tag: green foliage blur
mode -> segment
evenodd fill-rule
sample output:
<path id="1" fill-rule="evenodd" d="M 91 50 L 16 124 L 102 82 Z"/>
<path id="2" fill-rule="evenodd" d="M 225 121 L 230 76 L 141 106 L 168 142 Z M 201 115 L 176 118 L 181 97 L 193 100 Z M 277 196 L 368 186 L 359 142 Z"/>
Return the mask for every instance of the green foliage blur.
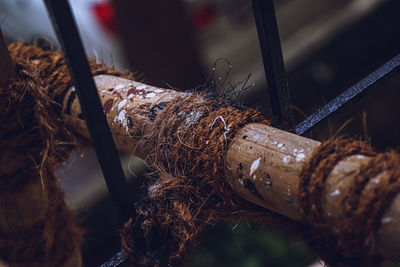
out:
<path id="1" fill-rule="evenodd" d="M 193 251 L 186 259 L 184 265 L 186 267 L 210 267 L 214 266 L 247 267 L 262 267 L 266 266 L 271 267 L 279 266 L 298 267 L 308 266 L 317 261 L 317 257 L 300 241 L 291 239 L 282 233 L 274 231 L 271 229 L 264 228 L 244 222 L 240 223 L 227 222 L 223 223 L 218 223 L 215 227 L 204 234 L 199 248 Z"/>

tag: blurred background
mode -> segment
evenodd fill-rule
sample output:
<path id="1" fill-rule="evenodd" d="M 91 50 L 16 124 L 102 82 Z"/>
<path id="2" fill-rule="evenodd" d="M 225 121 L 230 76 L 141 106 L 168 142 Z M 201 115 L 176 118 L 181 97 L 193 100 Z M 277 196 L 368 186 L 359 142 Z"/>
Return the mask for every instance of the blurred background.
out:
<path id="1" fill-rule="evenodd" d="M 245 105 L 261 108 L 269 117 L 270 107 L 264 71 L 254 19 L 251 0 L 150 0 L 144 1 L 112 0 L 70 0 L 79 29 L 88 55 L 116 69 L 134 71 L 140 80 L 153 85 L 188 90 L 200 87 L 210 78 L 226 77 L 226 82 L 219 84 L 217 91 Z M 400 1 L 390 0 L 276 0 L 275 5 L 292 103 L 297 123 L 400 52 Z M 193 252 L 185 261 L 184 266 L 310 266 L 316 262 L 317 257 L 300 242 L 292 239 L 284 234 L 248 223 L 227 222 L 219 224 L 204 235 L 199 249 Z M 93 151 L 85 150 L 76 152 L 59 172 L 62 186 L 66 192 L 69 205 L 77 211 L 81 223 L 86 230 L 86 241 L 83 248 L 85 266 L 98 266 L 119 250 L 119 224 L 116 218 Z M 375 146 L 382 149 L 399 145 L 400 129 L 397 119 L 399 114 L 400 76 L 388 83 L 383 90 L 366 100 L 351 114 L 326 120 L 307 135 L 320 140 L 339 135 L 355 135 L 370 139 Z M 42 0 L 0 0 L 0 21 L 3 32 L 8 42 L 17 41 L 36 44 L 46 49 L 57 49 L 58 45 Z M 133 181 L 144 167 L 143 163 L 132 155 L 121 155 L 128 178 Z"/>

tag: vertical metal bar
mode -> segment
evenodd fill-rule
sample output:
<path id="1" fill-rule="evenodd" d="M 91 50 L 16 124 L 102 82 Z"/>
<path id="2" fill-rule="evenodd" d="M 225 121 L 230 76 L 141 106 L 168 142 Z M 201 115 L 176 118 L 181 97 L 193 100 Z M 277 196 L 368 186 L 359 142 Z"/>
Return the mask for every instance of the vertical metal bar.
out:
<path id="1" fill-rule="evenodd" d="M 273 126 L 290 130 L 294 129 L 294 123 L 292 111 L 289 107 L 291 103 L 282 52 L 274 5 L 273 0 L 252 0 L 255 19 L 257 27 L 258 35 L 263 61 L 272 111 L 272 122 Z"/>
<path id="2" fill-rule="evenodd" d="M 133 204 L 131 200 L 127 182 L 123 172 L 118 152 L 117 152 L 101 103 L 91 72 L 72 12 L 67 0 L 45 0 L 46 5 L 56 33 L 59 40 L 73 81 L 76 87 L 82 111 L 85 117 L 88 129 L 109 191 L 110 196 L 114 203 L 121 218 L 125 220 L 134 215 L 134 211 Z"/>

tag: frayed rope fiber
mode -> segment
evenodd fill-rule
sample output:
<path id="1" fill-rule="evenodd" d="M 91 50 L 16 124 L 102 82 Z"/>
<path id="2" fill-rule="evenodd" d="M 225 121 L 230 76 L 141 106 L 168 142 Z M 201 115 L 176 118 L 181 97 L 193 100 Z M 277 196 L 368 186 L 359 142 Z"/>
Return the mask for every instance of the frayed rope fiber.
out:
<path id="1" fill-rule="evenodd" d="M 63 122 L 61 114 L 61 105 L 64 93 L 72 84 L 61 53 L 57 52 L 44 51 L 34 46 L 26 46 L 22 44 L 11 44 L 8 48 L 18 77 L 5 88 L 0 88 L 0 109 L 2 113 L 0 120 L 0 157 L 2 164 L 2 171 L 0 178 L 0 193 L 4 196 L 21 192 L 29 186 L 35 183 L 41 183 L 44 202 L 43 210 L 31 227 L 16 235 L 5 233 L 0 233 L 0 258 L 12 266 L 62 266 L 79 248 L 82 238 L 82 230 L 77 227 L 74 216 L 67 208 L 64 199 L 64 194 L 59 187 L 55 171 L 77 145 L 76 138 Z M 94 74 L 107 74 L 120 75 L 115 71 L 110 70 L 102 65 L 91 62 Z"/>
<path id="2" fill-rule="evenodd" d="M 262 219 L 262 213 L 267 214 L 265 210 L 250 212 L 252 208 L 248 206 L 249 213 L 234 214 L 239 210 L 244 210 L 245 201 L 241 200 L 232 192 L 224 173 L 226 149 L 238 129 L 251 122 L 267 122 L 255 109 L 241 110 L 225 104 L 219 99 L 208 99 L 202 95 L 191 94 L 183 98 L 178 98 L 171 102 L 157 118 L 141 143 L 142 149 L 148 152 L 148 161 L 152 164 L 154 172 L 149 174 L 146 196 L 138 205 L 138 218 L 132 219 L 125 225 L 122 235 L 122 246 L 133 261 L 145 265 L 176 265 L 185 253 L 196 244 L 199 233 L 220 218 L 251 219 L 259 218 L 258 223 L 269 224 L 275 219 Z M 372 254 L 373 242 L 383 215 L 394 198 L 400 191 L 399 154 L 392 151 L 378 155 L 367 142 L 348 140 L 330 140 L 322 144 L 302 169 L 300 177 L 300 201 L 305 220 L 310 228 L 300 233 L 310 246 L 315 249 L 330 267 L 349 262 L 353 266 L 376 266 L 383 262 L 381 258 Z M 343 218 L 333 226 L 325 222 L 322 207 L 322 199 L 325 193 L 327 179 L 334 167 L 342 160 L 353 155 L 364 155 L 372 158 L 367 164 L 363 164 L 355 174 L 353 183 L 341 204 Z M 384 171 L 388 173 L 381 183 L 372 183 L 373 190 L 364 191 L 369 181 Z M 290 227 L 286 221 L 286 230 Z"/>
<path id="3" fill-rule="evenodd" d="M 267 225 L 285 223 L 284 230 L 296 226 L 265 210 L 243 200 L 233 192 L 225 175 L 227 148 L 239 129 L 249 123 L 269 123 L 257 110 L 236 108 L 219 98 L 212 98 L 206 94 L 186 93 L 184 97 L 175 97 L 162 111 L 158 112 L 154 122 L 140 131 L 142 137 L 137 149 L 147 153 L 147 160 L 154 168 L 147 173 L 143 197 L 136 206 L 137 216 L 125 224 L 122 231 L 122 248 L 134 263 L 151 266 L 177 265 L 188 250 L 197 244 L 199 234 L 208 226 L 212 225 L 219 219 L 249 219 Z M 380 225 L 383 214 L 400 191 L 399 168 L 400 158 L 398 153 L 391 151 L 381 154 L 375 153 L 366 142 L 347 140 L 331 140 L 322 144 L 304 166 L 300 174 L 299 199 L 304 215 L 304 220 L 312 231 L 298 231 L 309 244 L 318 251 L 323 259 L 332 266 L 347 262 L 352 266 L 375 266 L 382 261 L 372 255 L 374 236 Z M 69 150 L 74 140 L 61 120 L 61 104 L 65 93 L 72 84 L 60 53 L 43 51 L 35 47 L 17 44 L 10 47 L 12 57 L 29 62 L 18 70 L 19 74 L 30 73 L 22 80 L 33 81 L 31 86 L 20 86 L 18 90 L 2 90 L 1 103 L 11 118 L 3 117 L 4 123 L 9 123 L 1 145 L 10 150 L 21 149 L 27 153 L 37 152 L 34 157 L 36 162 L 42 162 L 41 166 L 37 167 L 38 177 L 55 188 L 46 191 L 50 198 L 57 194 L 59 203 L 63 203 L 61 194 L 53 192 L 59 190 L 54 181 L 53 167 L 64 159 L 63 149 Z M 325 221 L 322 206 L 328 178 L 335 166 L 342 160 L 353 155 L 364 155 L 372 158 L 354 173 L 351 187 L 340 205 L 343 218 L 333 226 Z M 97 64 L 90 62 L 95 74 L 124 75 Z M 32 177 L 31 178 L 1 182 L 14 190 L 24 186 Z M 26 122 L 37 121 L 28 127 L 20 127 L 16 113 Z M 24 143 L 23 136 L 30 136 L 32 131 L 32 143 Z M 54 222 L 45 221 L 46 229 L 54 229 Z M 26 110 L 19 111 L 21 101 L 27 101 Z M 383 173 L 379 183 L 370 182 L 378 175 Z M 3 140 L 10 141 L 10 147 Z M 54 220 L 56 213 L 51 213 Z"/>
<path id="4" fill-rule="evenodd" d="M 141 145 L 149 154 L 148 161 L 153 164 L 155 172 L 148 175 L 148 194 L 138 205 L 139 216 L 124 227 L 122 238 L 124 248 L 134 262 L 151 265 L 164 262 L 176 263 L 181 259 L 185 252 L 196 244 L 198 234 L 206 227 L 215 223 L 217 218 L 264 217 L 264 221 L 272 217 L 265 209 L 261 216 L 260 209 L 234 195 L 226 182 L 224 174 L 226 148 L 238 129 L 251 122 L 268 122 L 257 110 L 240 110 L 232 107 L 220 99 L 211 99 L 202 94 L 188 94 L 187 97 L 174 99 L 156 119 L 149 130 L 143 136 Z M 72 137 L 62 121 L 61 106 L 65 93 L 72 84 L 62 56 L 59 52 L 44 51 L 34 46 L 27 46 L 20 44 L 13 44 L 8 47 L 13 59 L 24 62 L 30 67 L 23 71 L 34 75 L 33 80 L 41 84 L 31 89 L 44 98 L 45 108 L 34 112 L 27 111 L 15 112 L 30 116 L 35 115 L 41 120 L 47 119 L 54 123 L 53 130 L 62 135 L 48 141 L 46 136 L 38 136 L 40 142 L 56 146 L 50 153 L 50 159 L 56 151 L 59 155 L 63 151 L 61 145 L 68 145 L 68 151 L 48 165 L 52 168 L 64 159 L 73 145 Z M 90 61 L 94 75 L 105 74 L 124 76 L 122 74 Z M 53 168 L 44 179 L 54 181 Z M 18 101 L 11 100 L 16 105 L 9 109 L 11 113 L 19 108 Z M 36 96 L 29 100 L 33 105 L 39 100 Z M 46 153 L 40 146 L 37 151 L 41 155 Z M 29 152 L 32 146 L 21 146 Z M 18 132 L 17 127 L 10 124 L 10 128 Z M 145 234 L 136 238 L 137 232 Z M 23 186 L 27 182 L 23 180 L 19 183 Z M 47 229 L 54 229 L 52 225 L 47 225 Z M 4 92 L 5 97 L 13 92 Z M 31 239 L 40 240 L 39 236 Z M 37 161 L 41 162 L 40 156 Z M 53 208 L 57 206 L 48 205 Z"/>
<path id="5" fill-rule="evenodd" d="M 305 220 L 312 229 L 312 233 L 316 238 L 309 244 L 317 250 L 330 266 L 336 266 L 341 263 L 346 263 L 352 266 L 378 266 L 383 262 L 382 258 L 373 254 L 373 249 L 375 245 L 376 234 L 380 227 L 383 216 L 396 195 L 400 192 L 400 155 L 393 150 L 378 155 L 367 142 L 347 140 L 331 140 L 321 144 L 310 159 L 304 166 L 300 175 L 300 204 L 302 208 Z M 322 201 L 325 191 L 327 179 L 334 168 L 340 161 L 354 155 L 362 155 L 372 157 L 369 161 L 361 165 L 353 175 L 353 180 L 340 204 L 340 211 L 342 215 L 336 223 L 326 223 L 324 219 L 325 215 L 322 209 Z M 380 174 L 383 174 L 377 182 L 370 182 Z M 369 189 L 365 190 L 368 185 Z"/>
<path id="6" fill-rule="evenodd" d="M 54 174 L 56 167 L 65 160 L 74 146 L 74 136 L 64 126 L 60 116 L 55 111 L 52 101 L 49 97 L 46 85 L 42 83 L 34 64 L 11 52 L 11 56 L 18 78 L 7 87 L 0 89 L 0 108 L 2 112 L 0 134 L 0 155 L 3 164 L 0 182 L 0 190 L 3 197 L 9 194 L 21 192 L 33 183 L 41 182 L 44 201 L 44 207 L 33 225 L 16 235 L 8 233 L 0 233 L 0 258 L 12 266 L 60 266 L 72 256 L 79 246 L 81 239 L 81 231 L 75 224 L 74 217 L 65 205 L 63 192 L 59 188 L 57 180 Z M 4 169 L 15 163 L 15 168 L 11 168 L 8 173 L 4 173 Z"/>
<path id="7" fill-rule="evenodd" d="M 177 264 L 187 250 L 196 244 L 198 236 L 206 227 L 214 224 L 219 217 L 233 217 L 232 212 L 241 210 L 243 201 L 233 194 L 231 189 L 225 178 L 225 155 L 227 147 L 237 131 L 246 124 L 253 122 L 268 122 L 258 111 L 252 109 L 240 110 L 230 106 L 219 99 L 208 99 L 203 95 L 189 94 L 185 97 L 179 97 L 172 100 L 166 108 L 160 113 L 143 139 L 140 145 L 148 154 L 147 161 L 153 166 L 154 172 L 149 174 L 147 178 L 148 183 L 146 197 L 137 205 L 138 217 L 129 221 L 124 227 L 122 234 L 122 244 L 124 249 L 128 254 L 133 262 L 151 266 L 158 265 Z M 135 236 L 139 229 L 145 236 Z"/>

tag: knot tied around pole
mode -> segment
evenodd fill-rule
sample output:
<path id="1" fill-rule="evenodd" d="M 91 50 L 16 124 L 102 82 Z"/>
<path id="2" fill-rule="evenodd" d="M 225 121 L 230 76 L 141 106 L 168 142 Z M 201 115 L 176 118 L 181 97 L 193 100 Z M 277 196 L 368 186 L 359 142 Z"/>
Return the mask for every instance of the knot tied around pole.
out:
<path id="1" fill-rule="evenodd" d="M 311 158 L 304 166 L 300 175 L 300 203 L 303 210 L 304 219 L 311 228 L 311 232 L 315 237 L 310 244 L 325 255 L 327 262 L 333 266 L 341 261 L 352 265 L 377 266 L 382 262 L 383 258 L 376 254 L 377 246 L 377 234 L 382 224 L 387 223 L 390 218 L 383 217 L 396 196 L 400 191 L 400 156 L 395 150 L 379 154 L 375 152 L 367 142 L 352 140 L 331 140 L 323 143 L 316 150 Z M 328 195 L 333 198 L 343 194 L 337 204 L 336 219 L 332 219 L 332 215 L 327 213 L 323 207 L 327 195 L 328 179 L 334 169 L 340 162 L 352 156 L 366 160 L 349 174 L 350 178 L 346 188 L 337 189 Z"/>

